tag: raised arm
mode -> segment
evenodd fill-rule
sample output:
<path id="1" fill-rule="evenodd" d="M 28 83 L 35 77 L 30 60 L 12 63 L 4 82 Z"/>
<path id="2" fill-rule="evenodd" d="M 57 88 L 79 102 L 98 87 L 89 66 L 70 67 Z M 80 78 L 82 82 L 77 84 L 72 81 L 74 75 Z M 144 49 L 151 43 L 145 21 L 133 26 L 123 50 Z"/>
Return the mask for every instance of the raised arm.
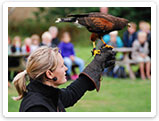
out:
<path id="1" fill-rule="evenodd" d="M 68 106 L 73 106 L 84 94 L 87 90 L 91 90 L 95 89 L 95 87 L 91 80 L 86 76 L 82 75 L 80 75 L 78 79 L 70 84 L 67 88 L 64 88 L 60 90 L 60 98 L 65 108 L 70 107 Z"/>
<path id="2" fill-rule="evenodd" d="M 115 54 L 112 50 L 105 48 L 103 49 L 101 49 L 101 53 L 100 55 L 96 55 L 92 62 L 89 64 L 79 76 L 79 78 L 68 86 L 66 89 L 61 89 L 60 94 L 60 98 L 65 108 L 70 107 L 68 106 L 73 106 L 84 94 L 87 90 L 93 90 L 95 87 L 98 92 L 100 87 L 100 82 L 101 74 L 106 67 L 113 66 L 115 62 Z"/>

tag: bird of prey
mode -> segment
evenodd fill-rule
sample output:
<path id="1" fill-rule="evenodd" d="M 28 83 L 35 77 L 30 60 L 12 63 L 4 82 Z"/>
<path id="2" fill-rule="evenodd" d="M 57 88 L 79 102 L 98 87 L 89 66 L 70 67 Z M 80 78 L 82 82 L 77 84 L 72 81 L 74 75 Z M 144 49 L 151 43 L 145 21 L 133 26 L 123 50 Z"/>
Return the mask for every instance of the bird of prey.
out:
<path id="1" fill-rule="evenodd" d="M 98 38 L 99 39 L 104 43 L 104 47 L 110 48 L 114 48 L 111 46 L 106 44 L 102 38 L 105 34 L 107 34 L 112 31 L 119 30 L 123 29 L 125 26 L 130 26 L 127 19 L 116 17 L 109 14 L 107 14 L 96 12 L 92 12 L 94 13 L 75 14 L 67 15 L 67 17 L 65 18 L 59 18 L 55 21 L 56 23 L 63 22 L 74 22 L 84 26 L 88 29 L 88 31 L 92 32 L 91 36 L 90 38 L 93 43 L 93 55 L 100 54 L 100 50 L 96 50 L 95 42 Z"/>

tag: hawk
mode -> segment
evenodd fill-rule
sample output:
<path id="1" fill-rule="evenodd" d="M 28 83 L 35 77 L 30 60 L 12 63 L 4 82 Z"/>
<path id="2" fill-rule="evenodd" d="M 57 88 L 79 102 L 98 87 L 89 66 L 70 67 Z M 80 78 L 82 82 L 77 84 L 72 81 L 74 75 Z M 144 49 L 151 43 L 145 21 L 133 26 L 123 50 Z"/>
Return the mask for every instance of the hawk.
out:
<path id="1" fill-rule="evenodd" d="M 110 48 L 114 48 L 111 46 L 106 44 L 103 39 L 102 37 L 106 34 L 110 33 L 111 31 L 120 30 L 124 28 L 126 26 L 130 26 L 127 19 L 122 18 L 113 16 L 109 14 L 107 14 L 96 12 L 92 12 L 94 13 L 75 14 L 67 15 L 67 17 L 65 18 L 59 18 L 55 21 L 56 23 L 63 22 L 74 22 L 84 26 L 92 33 L 90 38 L 93 43 L 93 55 L 100 54 L 100 50 L 96 50 L 95 42 L 98 38 L 99 39 L 104 43 L 104 47 Z"/>

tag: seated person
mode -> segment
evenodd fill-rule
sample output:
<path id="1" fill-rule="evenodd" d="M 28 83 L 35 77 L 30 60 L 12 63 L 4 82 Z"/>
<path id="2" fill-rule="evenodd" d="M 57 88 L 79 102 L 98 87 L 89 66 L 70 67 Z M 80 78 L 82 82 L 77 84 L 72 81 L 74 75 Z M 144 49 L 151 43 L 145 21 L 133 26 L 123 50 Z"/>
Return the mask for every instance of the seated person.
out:
<path id="1" fill-rule="evenodd" d="M 72 43 L 69 41 L 71 41 L 71 37 L 69 33 L 68 32 L 64 32 L 62 35 L 61 41 L 62 40 L 59 45 L 59 47 L 61 51 L 61 53 L 64 59 L 64 62 L 68 69 L 67 73 L 68 75 L 68 79 L 71 74 L 72 64 L 73 63 L 74 63 L 79 66 L 80 73 L 81 71 L 82 73 L 84 66 L 84 61 L 78 57 L 76 56 L 75 55 L 74 47 Z M 76 80 L 78 77 L 78 75 L 75 75 L 71 76 L 71 78 L 72 80 Z"/>
<path id="2" fill-rule="evenodd" d="M 112 31 L 114 32 L 110 32 L 108 36 L 108 34 L 103 36 L 103 40 L 104 40 L 106 44 L 111 45 L 114 47 L 123 47 L 123 43 L 121 39 L 118 35 L 118 31 Z"/>
<path id="3" fill-rule="evenodd" d="M 11 53 L 11 40 L 9 36 L 8 38 L 8 55 L 12 54 Z M 8 71 L 8 87 L 11 87 L 10 81 L 11 83 L 11 77 L 10 79 L 11 74 L 9 70 Z"/>
<path id="4" fill-rule="evenodd" d="M 47 31 L 43 33 L 42 36 L 42 43 L 41 41 L 40 46 L 43 46 L 54 47 L 52 44 L 52 38 L 51 34 Z"/>
<path id="5" fill-rule="evenodd" d="M 31 52 L 35 51 L 39 46 L 40 41 L 40 37 L 36 34 L 33 34 L 31 37 L 32 42 L 31 47 Z"/>
<path id="6" fill-rule="evenodd" d="M 31 45 L 32 41 L 31 38 L 28 37 L 24 39 L 24 45 L 22 47 L 22 53 L 30 53 L 31 51 Z"/>
<path id="7" fill-rule="evenodd" d="M 146 75 L 149 80 L 151 78 L 150 73 L 151 66 L 150 63 L 151 65 L 150 61 L 150 57 L 148 55 L 149 51 L 148 46 L 148 42 L 145 40 L 147 40 L 147 36 L 146 32 L 141 31 L 137 33 L 139 34 L 138 35 L 137 40 L 134 41 L 133 46 L 132 59 L 137 60 L 135 61 L 139 62 L 140 67 L 140 71 L 141 77 L 144 81 L 145 79 L 145 77 L 144 66 L 146 62 Z"/>
<path id="8" fill-rule="evenodd" d="M 149 48 L 148 46 L 149 50 L 149 57 L 151 57 L 151 37 L 150 24 L 147 22 L 143 22 L 142 25 L 141 29 L 138 31 L 142 31 L 147 33 L 147 41 L 149 45 Z"/>
<path id="9" fill-rule="evenodd" d="M 118 48 L 123 47 L 123 43 L 121 39 L 118 35 L 118 31 L 113 31 L 108 34 L 110 35 L 105 35 L 103 36 L 103 40 L 109 45 L 113 46 L 113 47 L 117 48 L 120 47 Z M 108 70 L 109 69 L 105 68 L 103 73 L 105 76 L 105 74 L 110 76 L 114 76 L 115 74 L 114 73 L 117 67 L 116 66 L 111 70 L 110 71 L 108 74 Z M 124 55 L 120 55 L 120 60 L 123 56 Z"/>
<path id="10" fill-rule="evenodd" d="M 9 36 L 8 38 L 8 55 L 12 54 L 11 53 L 11 40 Z"/>
<path id="11" fill-rule="evenodd" d="M 58 32 L 58 31 L 57 27 L 53 26 L 52 25 L 49 29 L 49 31 L 52 37 L 52 45 L 53 47 L 57 47 L 59 43 L 59 39 L 57 38 Z"/>
<path id="12" fill-rule="evenodd" d="M 7 54 L 9 55 L 12 54 L 20 54 L 22 52 L 21 45 L 21 38 L 19 36 L 15 36 L 13 39 L 11 47 L 11 52 Z M 8 68 L 16 67 L 19 66 L 20 62 L 19 64 L 19 57 L 13 57 L 15 58 L 8 56 Z M 11 73 L 12 72 L 8 71 L 8 77 L 9 81 L 13 81 L 12 80 L 11 76 L 12 78 L 11 74 Z M 18 73 L 20 72 L 16 71 L 13 71 L 12 74 L 13 72 L 13 76 L 14 76 Z M 10 42 L 9 37 L 8 39 L 8 45 Z M 9 84 L 8 86 L 10 86 Z"/>
<path id="13" fill-rule="evenodd" d="M 132 47 L 132 44 L 137 37 L 136 28 L 136 24 L 132 22 L 130 23 L 131 25 L 131 27 L 127 27 L 129 28 L 124 32 L 123 37 L 124 48 L 125 47 Z"/>
<path id="14" fill-rule="evenodd" d="M 19 36 L 15 36 L 13 39 L 13 42 L 11 48 L 11 52 L 14 53 L 18 53 L 22 52 L 21 45 L 21 38 Z"/>

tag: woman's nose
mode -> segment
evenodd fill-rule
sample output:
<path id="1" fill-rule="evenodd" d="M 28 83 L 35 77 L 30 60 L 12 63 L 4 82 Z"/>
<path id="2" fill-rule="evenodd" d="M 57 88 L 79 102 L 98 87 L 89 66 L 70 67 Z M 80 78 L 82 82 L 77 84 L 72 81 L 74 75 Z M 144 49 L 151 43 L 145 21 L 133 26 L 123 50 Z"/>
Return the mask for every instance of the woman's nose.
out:
<path id="1" fill-rule="evenodd" d="M 65 65 L 65 69 L 67 72 L 68 69 Z"/>

